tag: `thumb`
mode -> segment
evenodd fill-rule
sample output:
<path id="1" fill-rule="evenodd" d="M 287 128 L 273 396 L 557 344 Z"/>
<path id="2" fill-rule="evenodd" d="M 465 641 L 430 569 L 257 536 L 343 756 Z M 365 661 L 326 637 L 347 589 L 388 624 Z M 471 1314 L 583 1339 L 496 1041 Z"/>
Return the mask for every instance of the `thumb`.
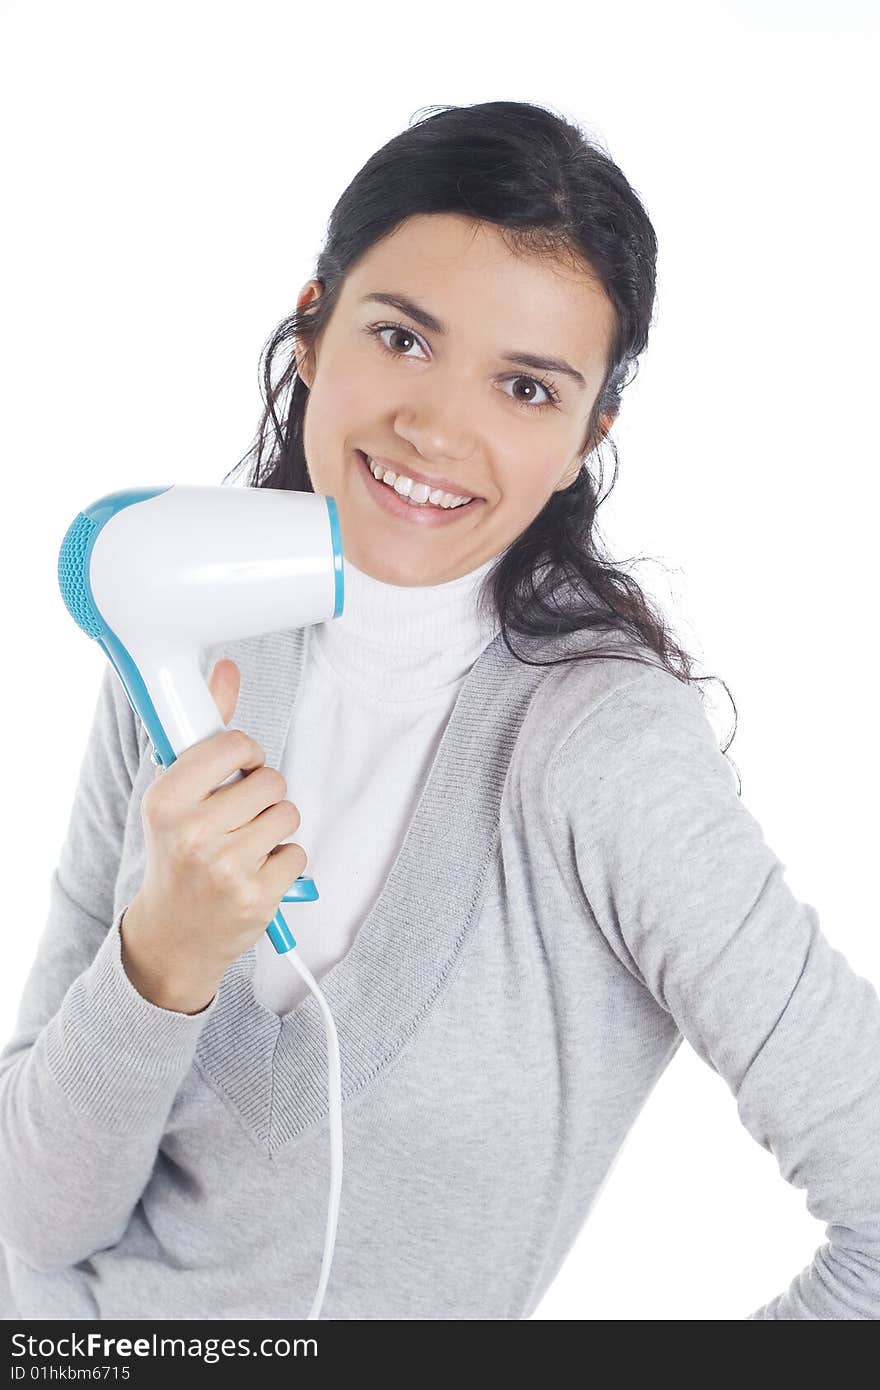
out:
<path id="1" fill-rule="evenodd" d="M 210 690 L 222 719 L 226 725 L 232 718 L 237 704 L 240 687 L 240 671 L 236 663 L 230 659 L 222 659 L 215 664 L 208 681 Z"/>

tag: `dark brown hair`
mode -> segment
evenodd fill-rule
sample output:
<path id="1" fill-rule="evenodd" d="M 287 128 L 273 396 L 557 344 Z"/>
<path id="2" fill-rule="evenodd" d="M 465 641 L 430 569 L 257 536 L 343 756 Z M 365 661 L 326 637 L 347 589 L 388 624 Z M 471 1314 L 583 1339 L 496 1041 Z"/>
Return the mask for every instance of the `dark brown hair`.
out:
<path id="1" fill-rule="evenodd" d="M 454 212 L 497 227 L 514 253 L 569 260 L 597 279 L 615 309 L 615 323 L 604 379 L 590 415 L 583 445 L 584 464 L 572 485 L 552 495 L 542 510 L 485 574 L 480 603 L 497 614 L 506 647 L 518 659 L 533 665 L 614 657 L 660 666 L 685 684 L 721 678 L 692 675 L 692 661 L 633 577 L 614 565 L 604 551 L 596 517 L 618 477 L 616 444 L 604 435 L 600 417 L 617 417 L 624 387 L 634 378 L 648 339 L 656 291 L 657 237 L 642 202 L 610 155 L 576 126 L 549 109 L 525 102 L 491 101 L 472 105 L 424 108 L 430 113 L 384 144 L 361 168 L 334 206 L 313 277 L 322 283 L 321 297 L 280 321 L 261 353 L 261 386 L 265 407 L 253 445 L 228 478 L 253 459 L 248 485 L 313 492 L 303 446 L 303 423 L 309 390 L 297 373 L 293 339 L 308 349 L 329 322 L 346 275 L 362 255 L 411 215 Z M 614 632 L 623 640 L 616 649 L 589 644 L 573 655 L 533 662 L 510 643 L 513 633 L 540 640 L 583 631 Z M 615 459 L 609 492 L 602 496 L 602 460 L 598 449 L 607 443 Z M 289 358 L 273 381 L 277 355 L 289 347 Z M 594 456 L 599 466 L 599 484 L 589 466 Z"/>

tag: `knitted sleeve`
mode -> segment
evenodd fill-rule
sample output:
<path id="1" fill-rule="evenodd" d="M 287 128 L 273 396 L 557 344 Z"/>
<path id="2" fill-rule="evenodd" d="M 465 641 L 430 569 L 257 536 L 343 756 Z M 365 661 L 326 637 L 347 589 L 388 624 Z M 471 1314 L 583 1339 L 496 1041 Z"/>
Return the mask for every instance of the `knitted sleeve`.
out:
<path id="1" fill-rule="evenodd" d="M 121 859 L 130 800 L 140 758 L 138 723 L 116 673 L 107 663 L 73 801 L 66 838 L 50 882 L 50 910 L 22 996 L 14 1031 L 0 1054 L 0 1237 L 12 1254 L 45 1273 L 62 1269 L 118 1242 L 150 1176 L 174 1097 L 193 1059 L 198 1038 L 217 1001 L 193 1016 L 160 1009 L 136 992 L 122 966 L 119 927 L 125 904 L 114 915 L 114 890 Z"/>
<path id="2" fill-rule="evenodd" d="M 775 1157 L 784 1180 L 807 1191 L 807 1208 L 825 1225 L 826 1240 L 785 1291 L 747 1316 L 751 1319 L 877 1319 L 880 1315 L 880 1000 L 873 984 L 856 973 L 823 935 L 815 908 L 796 899 L 784 878 L 784 867 L 765 841 L 760 826 L 739 797 L 731 766 L 721 752 L 697 691 L 664 672 L 653 671 L 614 691 L 580 723 L 555 753 L 552 776 L 555 798 L 565 818 L 585 906 L 619 959 L 667 1011 L 692 1047 L 728 1084 L 747 1132 Z"/>

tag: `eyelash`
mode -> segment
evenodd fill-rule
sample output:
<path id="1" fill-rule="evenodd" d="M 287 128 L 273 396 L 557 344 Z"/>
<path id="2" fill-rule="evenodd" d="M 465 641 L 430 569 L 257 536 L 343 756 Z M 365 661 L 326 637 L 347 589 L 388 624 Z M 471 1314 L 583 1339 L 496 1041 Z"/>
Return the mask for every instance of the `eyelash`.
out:
<path id="1" fill-rule="evenodd" d="M 559 408 L 560 396 L 552 381 L 535 378 L 520 373 L 506 379 L 517 380 L 524 379 L 533 382 L 543 388 L 551 398 L 543 402 L 533 402 L 519 401 L 511 397 L 515 404 L 526 411 L 537 412 L 548 408 Z M 422 343 L 422 338 L 406 325 L 399 323 L 384 323 L 368 326 L 365 331 L 375 338 L 383 350 L 391 356 L 405 360 L 406 354 L 395 352 L 384 343 L 379 335 L 386 330 L 398 330 Z"/>

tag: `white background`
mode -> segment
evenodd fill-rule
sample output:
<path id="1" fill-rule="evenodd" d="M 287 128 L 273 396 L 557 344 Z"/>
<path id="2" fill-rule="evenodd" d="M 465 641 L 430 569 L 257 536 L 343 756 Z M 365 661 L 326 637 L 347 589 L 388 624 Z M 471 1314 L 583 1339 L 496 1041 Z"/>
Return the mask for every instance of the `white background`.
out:
<path id="1" fill-rule="evenodd" d="M 613 558 L 651 557 L 632 570 L 707 673 L 725 677 L 740 713 L 731 754 L 742 775 L 743 798 L 785 866 L 794 893 L 818 909 L 825 934 L 858 972 L 878 984 L 876 654 L 878 244 L 875 83 L 878 66 L 876 11 L 867 1 L 539 5 L 308 7 L 290 3 L 28 3 L 0 5 L 2 156 L 2 439 L 7 658 L 2 678 L 4 899 L 0 1021 L 5 1039 L 48 912 L 48 880 L 59 855 L 105 659 L 68 617 L 55 577 L 59 543 L 76 512 L 107 491 L 172 482 L 218 484 L 249 447 L 261 408 L 256 369 L 262 344 L 310 276 L 332 204 L 366 159 L 427 105 L 511 99 L 544 103 L 602 140 L 645 202 L 660 240 L 658 304 L 649 347 L 615 429 L 622 472 L 599 518 Z M 742 1126 L 726 1085 L 684 1045 L 645 1106 L 582 1233 L 536 1317 L 593 1320 L 739 1319 L 784 1289 L 824 1239 L 824 1229 Z M 712 685 L 715 728 L 725 740 L 734 716 L 722 688 Z"/>

